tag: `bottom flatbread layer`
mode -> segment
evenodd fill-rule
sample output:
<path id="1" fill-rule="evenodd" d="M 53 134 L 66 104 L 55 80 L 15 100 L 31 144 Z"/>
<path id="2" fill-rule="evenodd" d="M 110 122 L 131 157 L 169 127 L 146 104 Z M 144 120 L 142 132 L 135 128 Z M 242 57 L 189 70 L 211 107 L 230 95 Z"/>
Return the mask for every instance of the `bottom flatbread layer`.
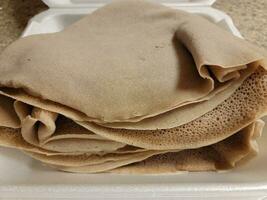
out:
<path id="1" fill-rule="evenodd" d="M 149 150 L 139 153 L 112 156 L 107 155 L 110 158 L 103 162 L 98 162 L 96 158 L 95 162 L 89 157 L 81 159 L 76 156 L 47 156 L 30 152 L 30 156 L 31 156 L 57 169 L 64 171 L 80 173 L 95 173 L 108 171 L 115 173 L 156 173 L 154 174 L 163 173 L 171 173 L 179 171 L 199 171 L 224 170 L 232 168 L 242 160 L 247 159 L 247 160 L 256 155 L 258 150 L 256 141 L 254 140 L 261 135 L 264 124 L 263 120 L 257 120 L 257 121 L 248 126 L 232 136 L 222 141 L 212 145 L 195 149 L 191 149 L 174 152 L 154 151 Z M 103 157 L 98 158 L 103 161 Z"/>
<path id="2" fill-rule="evenodd" d="M 172 173 L 182 171 L 214 171 L 227 170 L 239 165 L 243 164 L 258 154 L 258 146 L 256 140 L 261 134 L 264 126 L 264 122 L 262 120 L 258 120 L 252 124 L 230 137 L 222 141 L 215 144 L 209 146 L 196 149 L 185 150 L 178 152 L 172 152 L 164 154 L 158 155 L 153 156 L 143 161 L 112 170 L 109 172 L 116 173 L 122 173 L 147 174 Z"/>

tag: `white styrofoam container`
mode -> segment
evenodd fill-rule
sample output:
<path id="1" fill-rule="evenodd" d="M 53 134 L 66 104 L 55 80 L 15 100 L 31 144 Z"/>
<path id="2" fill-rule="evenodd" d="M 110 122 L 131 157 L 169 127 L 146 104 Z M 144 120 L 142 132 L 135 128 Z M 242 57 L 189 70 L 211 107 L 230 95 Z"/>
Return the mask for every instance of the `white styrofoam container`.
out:
<path id="1" fill-rule="evenodd" d="M 267 172 L 266 168 L 267 164 L 267 135 L 263 133 L 263 136 L 259 142 L 260 148 L 260 153 L 258 157 L 246 165 L 233 170 L 229 172 L 219 173 L 212 172 L 190 173 L 186 173 L 166 175 L 127 175 L 105 174 L 74 174 L 55 171 L 44 166 L 39 162 L 32 159 L 20 152 L 15 150 L 0 148 L 0 199 L 110 199 L 205 199 L 262 199 L 267 199 Z M 50 9 L 36 16 L 30 20 L 22 36 L 26 36 L 34 34 L 60 31 L 86 14 L 89 13 L 111 0 L 43 0 L 50 8 Z M 236 36 L 241 37 L 240 33 L 235 27 L 230 17 L 224 13 L 209 6 L 216 0 L 153 0 L 174 8 L 180 9 L 201 15 L 218 24 L 231 32 Z"/>

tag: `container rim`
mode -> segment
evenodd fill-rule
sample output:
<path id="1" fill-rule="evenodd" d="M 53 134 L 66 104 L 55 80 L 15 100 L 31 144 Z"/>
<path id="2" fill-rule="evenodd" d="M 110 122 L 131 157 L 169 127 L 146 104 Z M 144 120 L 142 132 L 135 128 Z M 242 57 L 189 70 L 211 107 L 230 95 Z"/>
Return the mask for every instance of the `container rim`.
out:
<path id="1" fill-rule="evenodd" d="M 108 3 L 112 2 L 112 0 L 59 0 L 42 0 L 45 4 L 51 8 L 82 8 L 95 7 L 99 7 L 103 6 Z M 210 6 L 217 0 L 150 0 L 156 3 L 166 4 L 168 5 L 185 7 L 183 6 Z"/>

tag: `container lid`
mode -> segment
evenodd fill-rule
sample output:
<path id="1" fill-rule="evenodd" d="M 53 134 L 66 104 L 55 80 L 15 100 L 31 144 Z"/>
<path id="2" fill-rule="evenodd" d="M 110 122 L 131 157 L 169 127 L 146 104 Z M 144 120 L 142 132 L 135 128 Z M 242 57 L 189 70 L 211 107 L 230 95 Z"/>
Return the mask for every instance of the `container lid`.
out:
<path id="1" fill-rule="evenodd" d="M 111 2 L 113 0 L 44 0 L 42 1 L 50 7 L 63 8 L 70 8 L 74 7 L 78 8 L 99 7 Z M 172 6 L 210 6 L 217 0 L 152 0 L 153 2 L 160 3 Z"/>

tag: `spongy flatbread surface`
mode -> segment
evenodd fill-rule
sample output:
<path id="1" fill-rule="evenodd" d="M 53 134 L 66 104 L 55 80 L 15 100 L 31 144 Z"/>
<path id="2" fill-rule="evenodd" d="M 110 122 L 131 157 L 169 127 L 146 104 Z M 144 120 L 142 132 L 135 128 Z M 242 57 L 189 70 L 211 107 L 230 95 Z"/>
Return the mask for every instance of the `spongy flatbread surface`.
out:
<path id="1" fill-rule="evenodd" d="M 195 148 L 212 144 L 217 142 L 230 136 L 239 130 L 240 130 L 262 116 L 266 115 L 267 109 L 267 73 L 265 69 L 259 68 L 256 72 L 246 79 L 240 87 L 235 91 L 233 95 L 217 106 L 216 108 L 193 121 L 178 127 L 170 129 L 154 130 L 136 130 L 118 129 L 104 128 L 100 126 L 84 123 L 86 122 L 79 122 L 81 125 L 98 134 L 109 139 L 136 146 L 151 149 L 182 149 Z"/>
<path id="2" fill-rule="evenodd" d="M 122 173 L 147 174 L 174 173 L 180 171 L 215 171 L 226 170 L 232 168 L 241 163 L 244 164 L 244 160 L 247 161 L 257 155 L 258 149 L 256 139 L 260 136 L 263 129 L 264 123 L 262 120 L 258 120 L 242 130 L 230 137 L 222 141 L 215 144 L 209 146 L 196 149 L 186 150 L 158 155 L 153 156 L 143 161 L 112 170 L 110 172 L 117 173 Z"/>
<path id="3" fill-rule="evenodd" d="M 118 168 L 117 172 L 149 173 L 174 172 L 181 170 L 195 171 L 227 169 L 254 155 L 257 147 L 255 139 L 262 129 L 263 123 L 257 119 L 267 114 L 267 66 L 264 59 L 265 53 L 258 48 L 234 36 L 201 17 L 141 0 L 127 0 L 115 2 L 96 11 L 59 33 L 36 35 L 20 39 L 8 47 L 0 56 L 0 145 L 22 150 L 32 157 L 58 169 L 65 171 L 89 173 L 109 171 Z"/>
<path id="4" fill-rule="evenodd" d="M 260 120 L 255 122 L 232 136 L 220 142 L 209 146 L 196 149 L 192 149 L 175 152 L 170 152 L 166 153 L 162 152 L 155 153 L 155 155 L 148 153 L 144 157 L 140 156 L 123 159 L 114 160 L 113 162 L 108 161 L 106 162 L 96 163 L 89 165 L 82 165 L 76 162 L 75 156 L 66 158 L 58 157 L 37 156 L 36 159 L 41 159 L 53 167 L 64 171 L 80 173 L 93 173 L 105 171 L 112 169 L 110 172 L 117 173 L 153 173 L 157 174 L 162 173 L 168 173 L 180 171 L 196 171 L 225 170 L 234 167 L 241 159 L 251 158 L 257 154 L 257 144 L 254 140 L 260 136 L 264 123 L 264 122 Z M 138 162 L 137 159 L 142 159 L 143 161 Z M 58 165 L 61 161 L 63 165 Z"/>
<path id="5" fill-rule="evenodd" d="M 154 155 L 164 153 L 164 151 L 160 151 L 146 150 L 148 151 L 140 152 L 136 152 L 120 154 L 113 154 L 113 153 L 102 155 L 85 155 L 87 154 L 79 155 L 58 155 L 60 156 L 54 155 L 48 156 L 41 154 L 29 152 L 27 152 L 28 155 L 47 164 L 57 166 L 61 166 L 66 168 L 71 167 L 69 168 L 76 167 L 85 167 L 85 168 L 90 165 L 97 166 L 95 165 L 108 163 L 109 168 L 102 170 L 105 171 L 111 168 L 114 168 L 143 160 Z"/>
<path id="6" fill-rule="evenodd" d="M 35 107 L 30 106 L 24 103 L 16 101 L 14 105 L 14 109 L 21 122 L 20 128 L 21 135 L 24 140 L 30 144 L 40 147 L 47 150 L 52 151 L 66 153 L 79 153 L 88 152 L 92 153 L 101 152 L 112 152 L 125 146 L 126 145 L 115 141 L 112 141 L 97 135 L 86 129 L 80 126 L 71 120 L 67 118 L 52 112 L 42 109 Z"/>
<path id="7" fill-rule="evenodd" d="M 243 81 L 255 71 L 255 66 L 249 66 L 249 68 L 240 72 L 241 75 L 239 79 L 234 80 L 231 84 L 231 86 L 226 88 L 222 88 L 222 91 L 210 94 L 208 99 L 201 102 L 196 103 L 183 106 L 153 117 L 147 118 L 137 122 L 128 122 L 102 123 L 98 125 L 111 128 L 124 129 L 147 130 L 168 129 L 180 126 L 201 116 L 210 111 L 232 95 L 235 91 L 242 83 Z"/>
<path id="8" fill-rule="evenodd" d="M 80 148 L 78 152 L 77 151 L 65 152 L 66 151 L 61 152 L 49 150 L 39 146 L 35 146 L 31 144 L 26 142 L 23 138 L 21 134 L 20 129 L 9 128 L 5 127 L 0 127 L 0 145 L 5 147 L 14 148 L 25 151 L 39 154 L 43 154 L 48 156 L 55 155 L 81 155 L 85 154 L 88 156 L 92 154 L 99 155 L 103 155 L 109 153 L 102 150 L 103 151 L 97 152 L 91 152 L 93 151 L 87 149 L 84 153 Z M 147 151 L 146 149 L 141 149 L 136 147 L 130 146 L 125 146 L 123 147 L 113 151 L 110 153 L 117 154 L 126 154 L 142 152 Z M 85 140 L 85 142 L 89 142 L 87 141 Z"/>
<path id="9" fill-rule="evenodd" d="M 201 101 L 206 98 L 209 93 L 216 90 L 217 86 L 224 85 L 225 81 L 234 79 L 239 77 L 239 70 L 246 68 L 246 64 L 263 59 L 262 55 L 257 48 L 221 29 L 206 20 L 190 14 L 148 2 L 139 0 L 130 1 L 117 1 L 96 11 L 59 33 L 36 35 L 20 39 L 8 47 L 0 57 L 0 84 L 4 87 L 23 89 L 29 95 L 54 102 L 77 111 L 88 121 L 106 122 L 127 121 L 136 121 L 168 111 L 180 106 Z M 209 41 L 202 38 L 208 34 Z M 210 75 L 209 70 L 211 70 L 214 76 Z M 219 45 L 218 40 L 225 45 Z M 209 29 L 213 30 L 211 35 Z"/>

